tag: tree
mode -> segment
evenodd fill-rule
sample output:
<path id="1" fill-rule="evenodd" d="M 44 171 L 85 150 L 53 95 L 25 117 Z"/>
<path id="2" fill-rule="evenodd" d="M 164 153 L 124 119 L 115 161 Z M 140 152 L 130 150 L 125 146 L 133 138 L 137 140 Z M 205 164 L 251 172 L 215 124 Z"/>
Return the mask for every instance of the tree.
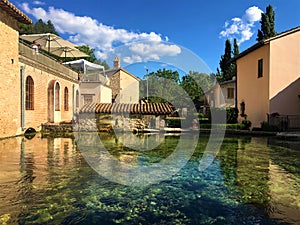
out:
<path id="1" fill-rule="evenodd" d="M 270 5 L 266 7 L 266 13 L 262 13 L 261 16 L 261 22 L 260 20 L 261 25 L 261 29 L 259 31 L 258 29 L 257 41 L 261 41 L 262 40 L 267 39 L 276 35 L 275 26 L 275 13 L 272 6 Z"/>
<path id="2" fill-rule="evenodd" d="M 110 67 L 106 61 L 105 60 L 101 61 L 100 59 L 95 59 L 97 60 L 92 63 L 98 64 L 104 66 L 105 70 L 109 70 L 110 68 Z"/>
<path id="3" fill-rule="evenodd" d="M 232 48 L 231 43 L 229 39 L 227 39 L 225 43 L 225 51 L 223 55 L 222 54 L 221 59 L 219 63 L 221 72 L 219 75 L 219 81 L 223 81 L 230 80 L 232 77 L 232 68 L 231 64 L 232 54 Z"/>
<path id="4" fill-rule="evenodd" d="M 238 54 L 239 56 L 239 49 L 236 38 L 234 38 L 234 46 L 233 55 L 235 58 Z"/>
<path id="5" fill-rule="evenodd" d="M 210 77 L 208 74 L 190 71 L 189 74 L 186 75 L 182 77 L 180 85 L 185 90 L 192 100 L 198 112 L 200 108 L 204 103 L 205 99 L 204 92 L 208 90 L 213 84 L 212 74 Z"/>
<path id="6" fill-rule="evenodd" d="M 93 63 L 97 60 L 97 59 L 94 52 L 96 50 L 92 48 L 91 48 L 87 45 L 81 45 L 83 46 L 79 46 L 76 48 L 83 52 L 87 54 L 88 56 L 89 54 L 89 57 L 85 59 Z M 71 60 L 73 60 L 72 58 Z"/>
<path id="7" fill-rule="evenodd" d="M 144 76 L 144 80 L 140 83 L 140 96 L 143 96 L 144 98 L 148 97 L 148 102 L 153 103 L 158 103 L 175 102 L 177 103 L 182 100 L 178 97 L 180 95 L 179 86 L 179 72 L 165 69 L 162 70 L 160 69 L 155 72 L 152 72 Z"/>
<path id="8" fill-rule="evenodd" d="M 52 33 L 58 35 L 53 24 L 49 19 L 47 23 L 47 24 L 42 21 L 44 20 L 40 19 L 33 25 L 31 24 L 27 25 L 20 23 L 18 25 L 19 29 L 19 33 L 22 34 L 35 34 L 48 33 Z"/>
<path id="9" fill-rule="evenodd" d="M 234 56 L 235 58 L 239 53 L 239 49 L 236 38 L 235 40 L 234 38 L 234 48 L 232 52 L 232 47 L 231 43 L 229 39 L 227 39 L 225 43 L 225 51 L 223 55 L 222 54 L 221 59 L 219 63 L 220 67 L 220 71 L 218 67 L 217 70 L 217 78 L 219 82 L 230 80 L 235 76 L 236 76 L 236 64 L 234 60 Z"/>
<path id="10" fill-rule="evenodd" d="M 233 54 L 233 58 L 237 57 L 239 54 L 239 49 L 236 38 L 234 38 L 234 42 L 233 47 L 234 45 Z M 232 77 L 237 75 L 237 70 L 236 61 L 234 60 L 232 60 Z"/>
<path id="11" fill-rule="evenodd" d="M 47 22 L 47 33 L 52 33 L 58 35 L 58 33 L 57 33 L 53 24 L 49 19 Z"/>

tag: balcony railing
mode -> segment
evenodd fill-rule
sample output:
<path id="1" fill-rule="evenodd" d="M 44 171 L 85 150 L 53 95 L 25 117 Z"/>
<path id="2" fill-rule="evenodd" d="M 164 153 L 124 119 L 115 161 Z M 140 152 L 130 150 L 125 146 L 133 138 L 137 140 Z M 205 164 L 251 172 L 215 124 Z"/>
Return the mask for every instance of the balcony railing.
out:
<path id="1" fill-rule="evenodd" d="M 20 61 L 25 63 L 29 61 L 34 64 L 38 67 L 42 67 L 48 71 L 46 72 L 54 73 L 55 75 L 59 75 L 72 80 L 78 80 L 78 73 L 72 70 L 66 66 L 62 64 L 55 59 L 45 54 L 41 51 L 40 51 L 38 55 L 34 54 L 33 49 L 29 46 L 24 43 L 19 43 L 19 59 Z"/>

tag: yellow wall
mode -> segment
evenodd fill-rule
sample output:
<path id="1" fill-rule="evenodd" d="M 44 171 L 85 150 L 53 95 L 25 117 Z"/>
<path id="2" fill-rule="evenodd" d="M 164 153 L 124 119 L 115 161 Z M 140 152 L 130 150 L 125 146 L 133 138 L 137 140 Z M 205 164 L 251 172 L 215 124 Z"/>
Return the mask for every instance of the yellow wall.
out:
<path id="1" fill-rule="evenodd" d="M 103 85 L 102 87 L 101 85 L 100 96 L 99 102 L 104 103 L 112 103 L 112 92 L 111 88 L 108 87 Z"/>
<path id="2" fill-rule="evenodd" d="M 298 96 L 300 92 L 300 31 L 293 33 L 271 41 L 270 46 L 270 87 L 269 91 L 270 105 L 270 113 L 274 112 L 278 112 L 280 114 L 296 115 L 296 114 L 300 115 L 300 99 Z"/>
<path id="3" fill-rule="evenodd" d="M 0 137 L 5 137 L 17 135 L 21 133 L 20 114 L 20 82 L 18 60 L 18 32 L 11 27 L 17 22 L 9 16 L 1 9 L 0 12 L 0 78 L 1 82 L 0 83 Z M 10 24 L 11 22 L 11 26 L 6 24 Z"/>
<path id="4" fill-rule="evenodd" d="M 139 99 L 139 82 L 137 79 L 121 70 L 120 71 L 120 93 L 118 97 L 119 97 L 119 103 L 138 103 Z"/>
<path id="5" fill-rule="evenodd" d="M 260 127 L 260 123 L 267 120 L 267 116 L 266 115 L 269 111 L 269 52 L 270 50 L 269 45 L 265 45 L 237 60 L 237 93 L 238 107 L 240 111 L 240 104 L 244 99 L 245 105 L 245 113 L 249 116 L 246 118 L 252 122 L 252 127 Z M 263 58 L 263 77 L 258 78 L 258 60 Z M 243 120 L 240 116 L 238 120 Z"/>
<path id="6" fill-rule="evenodd" d="M 80 84 L 81 102 L 81 106 L 83 106 L 85 104 L 84 99 L 84 95 L 93 95 L 93 102 L 102 103 L 112 103 L 112 92 L 111 88 L 104 85 L 100 82 L 81 82 Z"/>

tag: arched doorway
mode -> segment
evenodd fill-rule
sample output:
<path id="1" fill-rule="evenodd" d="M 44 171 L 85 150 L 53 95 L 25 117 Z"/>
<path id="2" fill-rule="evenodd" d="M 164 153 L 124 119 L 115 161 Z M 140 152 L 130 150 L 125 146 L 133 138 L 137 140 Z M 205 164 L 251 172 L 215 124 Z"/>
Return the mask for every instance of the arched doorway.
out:
<path id="1" fill-rule="evenodd" d="M 58 81 L 54 80 L 53 80 L 49 82 L 48 89 L 48 122 L 53 122 L 51 123 L 58 122 L 61 120 L 61 112 L 60 108 L 61 106 L 60 101 L 61 97 L 60 90 L 60 85 Z"/>

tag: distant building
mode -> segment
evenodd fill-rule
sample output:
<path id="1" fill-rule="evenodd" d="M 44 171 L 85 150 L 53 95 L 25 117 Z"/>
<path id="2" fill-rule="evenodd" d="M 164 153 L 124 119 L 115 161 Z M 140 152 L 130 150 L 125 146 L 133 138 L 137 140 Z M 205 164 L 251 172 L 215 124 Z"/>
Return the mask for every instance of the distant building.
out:
<path id="1" fill-rule="evenodd" d="M 120 67 L 120 61 L 119 57 L 115 57 L 114 62 L 114 68 L 110 70 L 105 71 L 106 76 L 110 79 L 110 86 L 112 89 L 112 102 L 115 103 L 138 103 L 139 101 L 139 83 L 140 79 L 132 74 L 126 70 Z"/>
<path id="2" fill-rule="evenodd" d="M 235 107 L 236 89 L 236 80 L 234 79 L 232 80 L 226 81 L 213 86 L 209 90 L 205 92 L 207 106 L 208 105 L 211 107 L 217 107 L 215 108 L 226 107 L 233 108 Z"/>
<path id="3" fill-rule="evenodd" d="M 237 67 L 237 101 L 239 106 L 241 102 L 245 102 L 245 113 L 251 122 L 253 127 L 260 127 L 262 122 L 268 120 L 268 115 L 272 114 L 300 116 L 300 27 L 297 27 L 260 42 L 239 54 L 236 59 Z"/>
<path id="4" fill-rule="evenodd" d="M 80 73 L 79 92 L 79 108 L 87 104 L 92 103 L 112 103 L 112 90 L 111 90 L 109 78 L 106 76 L 104 66 L 98 64 L 92 63 L 86 60 L 82 59 L 71 61 L 64 63 L 67 66 L 79 72 Z M 79 110 L 77 107 L 76 111 L 78 112 Z"/>

